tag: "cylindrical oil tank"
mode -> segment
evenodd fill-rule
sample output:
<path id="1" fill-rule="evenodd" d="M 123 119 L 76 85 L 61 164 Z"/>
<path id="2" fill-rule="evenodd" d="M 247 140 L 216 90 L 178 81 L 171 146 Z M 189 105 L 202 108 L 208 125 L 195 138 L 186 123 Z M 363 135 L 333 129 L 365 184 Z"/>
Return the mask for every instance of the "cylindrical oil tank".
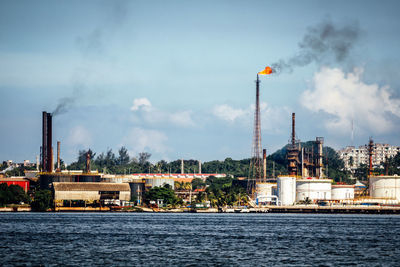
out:
<path id="1" fill-rule="evenodd" d="M 275 187 L 276 185 L 276 183 L 257 183 L 256 186 L 256 197 L 258 200 L 259 201 L 268 201 L 268 202 L 272 201 L 271 195 L 272 197 L 273 195 L 272 189 L 274 185 Z"/>
<path id="2" fill-rule="evenodd" d="M 378 198 L 395 199 L 400 200 L 400 176 L 371 176 L 369 179 L 369 184 L 370 196 L 373 198 Z"/>
<path id="3" fill-rule="evenodd" d="M 152 177 L 146 177 L 145 182 L 146 180 L 146 184 L 150 184 L 152 188 L 153 187 L 161 187 L 166 185 L 166 184 L 170 185 L 173 190 L 174 188 L 174 180 L 173 178 L 161 177 L 154 178 Z"/>
<path id="4" fill-rule="evenodd" d="M 296 195 L 296 178 L 294 177 L 287 176 L 277 177 L 277 187 L 279 202 L 283 205 L 292 205 L 295 203 Z"/>
<path id="5" fill-rule="evenodd" d="M 268 196 L 272 195 L 272 187 L 277 184 L 271 183 L 257 183 L 256 186 L 256 192 L 257 196 Z"/>
<path id="6" fill-rule="evenodd" d="M 355 186 L 353 185 L 332 185 L 331 188 L 331 199 L 334 200 L 345 200 L 354 199 L 354 190 Z"/>
<path id="7" fill-rule="evenodd" d="M 332 179 L 318 179 L 310 178 L 308 179 L 301 179 L 297 180 L 296 189 L 296 201 L 302 201 L 308 199 L 312 201 L 319 200 L 327 200 L 331 199 L 331 187 Z"/>

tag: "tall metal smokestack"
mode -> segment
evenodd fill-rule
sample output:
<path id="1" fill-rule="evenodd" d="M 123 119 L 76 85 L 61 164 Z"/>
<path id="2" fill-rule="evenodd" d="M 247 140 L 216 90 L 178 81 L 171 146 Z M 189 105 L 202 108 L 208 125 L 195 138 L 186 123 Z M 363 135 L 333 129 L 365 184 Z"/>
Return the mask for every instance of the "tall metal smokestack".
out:
<path id="1" fill-rule="evenodd" d="M 42 138 L 41 157 L 41 161 L 43 173 L 47 171 L 47 112 L 43 111 L 42 115 Z"/>
<path id="2" fill-rule="evenodd" d="M 316 138 L 317 154 L 316 171 L 316 176 L 319 178 L 323 178 L 324 174 L 323 176 L 323 144 L 324 140 L 323 137 L 318 137 Z"/>
<path id="3" fill-rule="evenodd" d="M 198 161 L 199 167 L 199 174 L 201 174 L 202 170 L 201 171 L 202 164 L 200 160 Z"/>
<path id="4" fill-rule="evenodd" d="M 255 192 L 257 182 L 261 182 L 263 180 L 262 173 L 262 157 L 261 134 L 261 124 L 260 101 L 260 81 L 257 73 L 256 88 L 256 98 L 254 118 L 253 138 L 252 147 L 252 155 L 250 165 L 248 181 L 247 186 L 247 192 L 249 196 L 253 197 Z"/>
<path id="5" fill-rule="evenodd" d="M 296 176 L 298 171 L 299 159 L 299 149 L 296 144 L 295 124 L 295 113 L 292 113 L 292 129 L 291 144 L 289 144 L 287 152 L 288 166 L 288 172 L 290 176 Z"/>
<path id="6" fill-rule="evenodd" d="M 60 172 L 61 171 L 60 162 L 60 141 L 57 141 L 57 172 Z"/>
<path id="7" fill-rule="evenodd" d="M 91 157 L 89 151 L 86 153 L 86 173 L 90 173 L 91 171 Z"/>
<path id="8" fill-rule="evenodd" d="M 184 174 L 184 162 L 182 158 L 181 161 L 181 174 Z"/>
<path id="9" fill-rule="evenodd" d="M 266 153 L 266 149 L 263 149 L 263 176 L 264 182 L 266 182 L 267 174 L 267 166 Z"/>
<path id="10" fill-rule="evenodd" d="M 42 125 L 42 167 L 44 172 L 52 172 L 53 168 L 52 163 L 52 116 L 51 114 L 44 111 L 43 110 Z"/>
<path id="11" fill-rule="evenodd" d="M 53 158 L 52 139 L 52 117 L 51 113 L 47 113 L 47 154 L 48 152 L 47 159 L 47 170 L 48 172 L 52 172 L 53 170 Z"/>
<path id="12" fill-rule="evenodd" d="M 292 113 L 292 138 L 291 142 L 292 140 L 292 144 L 294 147 L 296 142 L 295 133 L 295 113 Z"/>
<path id="13" fill-rule="evenodd" d="M 370 138 L 368 147 L 369 157 L 369 177 L 372 176 L 373 172 L 372 156 L 373 154 L 373 147 L 374 145 L 373 140 L 374 139 Z"/>

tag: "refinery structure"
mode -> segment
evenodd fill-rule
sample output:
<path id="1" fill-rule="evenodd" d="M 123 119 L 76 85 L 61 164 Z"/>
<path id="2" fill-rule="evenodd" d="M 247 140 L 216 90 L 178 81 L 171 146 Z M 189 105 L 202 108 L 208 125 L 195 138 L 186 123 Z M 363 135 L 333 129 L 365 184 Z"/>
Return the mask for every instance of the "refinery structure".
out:
<path id="1" fill-rule="evenodd" d="M 240 182 L 243 187 L 247 189 L 248 205 L 251 209 L 281 207 L 293 207 L 305 205 L 332 205 L 336 206 L 368 204 L 385 205 L 400 205 L 400 176 L 376 176 L 373 172 L 374 167 L 378 166 L 384 159 L 395 155 L 400 151 L 400 147 L 393 147 L 386 145 L 374 144 L 371 138 L 368 145 L 358 148 L 347 148 L 339 153 L 346 164 L 345 168 L 350 169 L 361 164 L 366 164 L 370 167 L 366 183 L 362 183 L 358 181 L 354 184 L 335 183 L 327 174 L 324 164 L 324 137 L 317 137 L 306 146 L 296 137 L 296 115 L 292 112 L 291 121 L 291 134 L 290 140 L 286 147 L 287 174 L 276 177 L 267 174 L 267 150 L 262 148 L 261 142 L 260 81 L 259 75 L 267 75 L 273 72 L 268 66 L 263 72 L 258 72 L 256 82 L 254 123 L 251 156 L 248 177 Z M 91 158 L 88 151 L 86 155 L 85 170 L 73 171 L 62 170 L 60 165 L 61 145 L 60 141 L 56 141 L 56 164 L 54 163 L 52 114 L 44 111 L 42 115 L 42 145 L 40 149 L 40 160 L 37 164 L 37 172 L 26 172 L 27 181 L 20 177 L 10 178 L 1 177 L 0 183 L 15 184 L 20 185 L 27 192 L 31 182 L 38 184 L 40 189 L 50 189 L 53 194 L 55 211 L 71 208 L 75 206 L 95 208 L 109 205 L 120 206 L 132 205 L 131 199 L 136 199 L 136 205 L 142 205 L 143 194 L 151 188 L 167 186 L 173 190 L 176 182 L 183 183 L 191 183 L 194 178 L 198 178 L 204 181 L 211 176 L 218 178 L 226 177 L 226 174 L 206 173 L 201 173 L 201 162 L 198 160 L 198 173 L 184 173 L 184 161 L 181 159 L 181 173 L 139 173 L 123 175 L 106 174 L 91 170 Z M 174 192 L 185 198 L 186 203 L 191 203 L 199 192 L 188 192 Z"/>
<path id="2" fill-rule="evenodd" d="M 265 148 L 261 161 L 261 134 L 259 98 L 259 90 L 260 84 L 259 77 L 257 74 L 256 87 L 256 96 L 251 165 L 248 180 L 248 194 L 256 205 L 268 205 L 289 206 L 312 203 L 337 204 L 372 203 L 377 204 L 400 204 L 400 176 L 374 176 L 373 168 L 387 158 L 395 155 L 400 151 L 400 147 L 392 147 L 388 145 L 374 144 L 371 138 L 368 145 L 362 147 L 358 150 L 349 148 L 340 153 L 341 158 L 345 161 L 351 156 L 354 158 L 355 166 L 359 166 L 360 162 L 369 165 L 368 182 L 364 184 L 358 182 L 354 185 L 340 183 L 338 184 L 324 174 L 325 169 L 323 163 L 323 151 L 324 137 L 316 137 L 312 147 L 301 147 L 301 142 L 296 138 L 295 123 L 295 113 L 292 113 L 292 126 L 291 139 L 286 148 L 287 167 L 288 175 L 274 177 L 268 179 L 266 173 L 266 157 Z M 272 70 L 268 66 L 264 71 L 257 73 L 261 75 L 271 74 Z M 363 151 L 357 155 L 355 152 Z M 347 162 L 346 168 L 350 167 Z"/>

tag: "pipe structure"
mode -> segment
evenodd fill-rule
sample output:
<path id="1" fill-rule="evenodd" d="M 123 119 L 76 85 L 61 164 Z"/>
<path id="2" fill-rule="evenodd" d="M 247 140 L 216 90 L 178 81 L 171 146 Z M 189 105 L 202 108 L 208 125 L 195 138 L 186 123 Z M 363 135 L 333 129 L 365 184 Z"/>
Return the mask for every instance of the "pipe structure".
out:
<path id="1" fill-rule="evenodd" d="M 57 172 L 60 172 L 61 171 L 60 160 L 60 141 L 57 141 Z"/>
<path id="2" fill-rule="evenodd" d="M 248 195 L 252 198 L 254 194 L 256 187 L 256 183 L 262 181 L 262 159 L 261 134 L 260 103 L 259 99 L 260 93 L 260 81 L 257 73 L 256 86 L 256 98 L 254 118 L 253 138 L 252 147 L 252 154 L 249 172 L 247 187 L 247 191 Z"/>
<path id="3" fill-rule="evenodd" d="M 45 173 L 47 170 L 47 112 L 43 111 L 42 115 L 42 140 L 41 155 L 41 159 L 42 169 Z"/>
<path id="4" fill-rule="evenodd" d="M 317 147 L 316 172 L 316 176 L 319 178 L 323 178 L 324 175 L 323 174 L 322 167 L 323 169 L 323 141 L 324 141 L 323 137 L 316 137 L 316 141 L 315 142 Z"/>
<path id="5" fill-rule="evenodd" d="M 42 167 L 44 172 L 51 172 L 53 171 L 52 160 L 53 162 L 52 139 L 52 117 L 51 113 L 47 113 L 46 111 L 43 111 L 42 124 Z"/>
<path id="6" fill-rule="evenodd" d="M 296 144 L 296 140 L 295 135 L 296 137 L 295 130 L 295 113 L 292 113 L 292 130 L 291 143 L 287 151 L 288 167 L 288 172 L 290 176 L 296 176 L 298 171 L 299 159 L 299 149 Z"/>
<path id="7" fill-rule="evenodd" d="M 91 165 L 90 167 L 91 163 L 91 159 L 89 151 L 86 153 L 86 173 L 90 173 L 91 171 Z"/>
<path id="8" fill-rule="evenodd" d="M 294 147 L 296 143 L 295 132 L 295 113 L 292 113 L 292 138 L 291 142 L 292 140 L 292 144 Z"/>
<path id="9" fill-rule="evenodd" d="M 267 166 L 266 153 L 266 149 L 263 149 L 263 174 L 264 182 L 266 182 L 267 174 Z"/>
<path id="10" fill-rule="evenodd" d="M 369 177 L 371 177 L 373 173 L 372 157 L 373 153 L 373 148 L 374 144 L 372 138 L 370 138 L 368 147 L 369 157 Z"/>
<path id="11" fill-rule="evenodd" d="M 198 161 L 199 167 L 199 174 L 203 173 L 202 172 L 201 168 L 202 166 L 202 164 L 200 160 Z"/>
<path id="12" fill-rule="evenodd" d="M 53 158 L 52 141 L 52 117 L 51 113 L 47 113 L 47 172 L 52 172 L 53 170 Z"/>

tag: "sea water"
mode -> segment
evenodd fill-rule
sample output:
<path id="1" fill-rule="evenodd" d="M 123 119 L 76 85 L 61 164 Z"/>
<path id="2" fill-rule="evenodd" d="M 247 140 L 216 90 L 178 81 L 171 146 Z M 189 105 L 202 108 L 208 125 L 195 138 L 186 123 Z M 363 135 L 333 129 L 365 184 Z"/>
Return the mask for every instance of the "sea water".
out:
<path id="1" fill-rule="evenodd" d="M 335 215 L 313 214 L 236 214 L 150 213 L 1 213 L 0 218 L 0 265 L 39 265 L 52 266 L 56 265 L 151 266 L 270 266 L 274 265 L 303 266 L 341 266 L 345 265 L 386 266 L 400 266 L 400 216 L 392 215 Z"/>

